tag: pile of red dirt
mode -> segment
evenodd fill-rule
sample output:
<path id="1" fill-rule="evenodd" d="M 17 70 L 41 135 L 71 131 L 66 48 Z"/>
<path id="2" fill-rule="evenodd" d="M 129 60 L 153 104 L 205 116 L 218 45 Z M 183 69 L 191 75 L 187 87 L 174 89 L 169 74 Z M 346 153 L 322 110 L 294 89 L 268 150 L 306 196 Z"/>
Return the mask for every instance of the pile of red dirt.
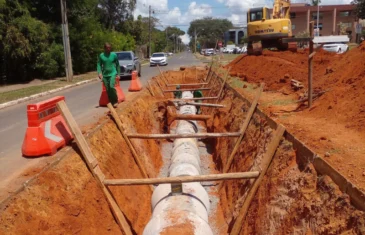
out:
<path id="1" fill-rule="evenodd" d="M 328 91 L 316 101 L 314 109 L 309 110 L 312 116 L 317 117 L 335 118 L 336 121 L 349 122 L 347 127 L 362 131 L 365 130 L 365 87 L 364 83 L 365 77 L 365 43 L 342 55 L 338 55 L 322 51 L 316 54 L 314 58 L 313 75 L 313 83 L 314 89 Z M 263 56 L 240 56 L 225 67 L 231 67 L 231 76 L 237 76 L 250 83 L 265 83 L 266 90 L 277 91 L 281 91 L 285 90 L 286 93 L 295 93 L 290 86 L 290 79 L 298 80 L 304 84 L 304 89 L 296 93 L 299 94 L 307 90 L 308 68 L 308 51 L 299 51 L 295 53 L 288 51 L 284 52 L 264 51 Z"/>
<path id="2" fill-rule="evenodd" d="M 267 90 L 278 90 L 289 83 L 291 78 L 302 82 L 306 84 L 308 76 L 308 52 L 301 50 L 296 53 L 288 51 L 283 52 L 273 51 L 264 51 L 262 56 L 251 56 L 243 55 L 237 58 L 225 67 L 231 67 L 231 76 L 237 76 L 251 83 L 258 83 L 264 82 Z M 314 58 L 314 62 L 315 80 L 319 74 L 323 75 L 332 62 L 339 60 L 341 56 L 323 51 L 319 51 Z"/>

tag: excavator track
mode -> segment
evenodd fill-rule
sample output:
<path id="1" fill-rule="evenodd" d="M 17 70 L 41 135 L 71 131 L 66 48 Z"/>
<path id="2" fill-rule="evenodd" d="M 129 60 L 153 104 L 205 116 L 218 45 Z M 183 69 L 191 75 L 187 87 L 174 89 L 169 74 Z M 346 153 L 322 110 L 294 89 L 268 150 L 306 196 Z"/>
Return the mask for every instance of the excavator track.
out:
<path id="1" fill-rule="evenodd" d="M 295 42 L 291 42 L 289 43 L 288 44 L 288 50 L 292 52 L 297 52 L 297 43 Z"/>

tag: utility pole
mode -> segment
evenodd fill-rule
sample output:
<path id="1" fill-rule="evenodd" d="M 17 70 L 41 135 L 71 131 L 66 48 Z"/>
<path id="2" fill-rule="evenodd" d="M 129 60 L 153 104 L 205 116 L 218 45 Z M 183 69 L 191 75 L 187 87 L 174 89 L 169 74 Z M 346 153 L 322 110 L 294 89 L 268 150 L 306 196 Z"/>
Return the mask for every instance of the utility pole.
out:
<path id="1" fill-rule="evenodd" d="M 151 55 L 151 14 L 152 12 L 151 5 L 149 5 L 149 51 L 148 56 L 150 59 Z"/>
<path id="2" fill-rule="evenodd" d="M 177 53 L 177 35 L 175 35 L 175 53 Z"/>
<path id="3" fill-rule="evenodd" d="M 320 0 L 317 0 L 317 24 L 316 35 L 314 36 L 319 36 L 320 29 L 319 28 L 319 6 Z"/>
<path id="4" fill-rule="evenodd" d="M 197 44 L 197 40 L 196 27 L 194 30 L 195 44 L 194 49 L 194 53 L 196 53 Z"/>
<path id="5" fill-rule="evenodd" d="M 164 29 L 166 30 L 166 53 L 168 50 L 168 31 L 167 33 L 168 28 Z"/>
<path id="6" fill-rule="evenodd" d="M 72 62 L 70 46 L 69 37 L 68 22 L 67 17 L 67 13 L 66 0 L 60 0 L 61 6 L 62 25 L 63 41 L 64 49 L 65 65 L 66 77 L 68 82 L 71 82 L 73 79 L 73 73 Z"/>

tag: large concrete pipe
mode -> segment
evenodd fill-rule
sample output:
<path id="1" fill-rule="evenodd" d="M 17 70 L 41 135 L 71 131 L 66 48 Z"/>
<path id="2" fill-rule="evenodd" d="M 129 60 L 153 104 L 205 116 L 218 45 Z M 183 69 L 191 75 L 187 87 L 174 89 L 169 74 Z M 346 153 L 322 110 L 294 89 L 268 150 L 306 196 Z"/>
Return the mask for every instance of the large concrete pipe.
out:
<path id="1" fill-rule="evenodd" d="M 143 235 L 155 235 L 167 230 L 177 234 L 211 235 L 213 233 L 208 223 L 208 215 L 210 208 L 210 203 L 208 193 L 198 181 L 193 183 L 182 183 L 182 193 L 172 194 L 171 184 L 162 184 L 155 188 L 152 196 L 151 205 L 153 213 L 151 219 L 144 230 Z M 193 176 L 201 174 L 201 162 L 199 153 L 198 144 L 196 139 L 175 139 L 171 156 L 171 164 L 168 173 L 169 177 L 184 176 Z M 198 127 L 196 121 L 186 121 L 182 120 L 177 123 L 176 134 L 190 134 L 198 132 Z M 180 106 L 179 113 L 189 115 L 196 114 L 197 110 L 195 106 L 189 105 Z M 182 97 L 186 99 L 193 98 L 192 92 L 183 92 Z"/>

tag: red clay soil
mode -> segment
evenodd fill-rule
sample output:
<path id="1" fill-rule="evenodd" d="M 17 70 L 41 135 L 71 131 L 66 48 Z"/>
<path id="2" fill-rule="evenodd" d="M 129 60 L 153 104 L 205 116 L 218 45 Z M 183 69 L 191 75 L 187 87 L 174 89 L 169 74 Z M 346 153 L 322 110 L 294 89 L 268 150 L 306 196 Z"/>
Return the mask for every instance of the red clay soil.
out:
<path id="1" fill-rule="evenodd" d="M 280 144 L 271 164 L 254 197 L 242 226 L 241 234 L 350 234 L 365 234 L 365 213 L 358 210 L 350 203 L 349 196 L 341 192 L 338 187 L 329 177 L 318 174 L 310 162 L 304 166 L 299 164 L 299 159 L 290 142 L 283 140 Z M 260 170 L 263 154 L 272 138 L 272 132 L 265 120 L 259 114 L 254 114 L 246 131 L 242 142 L 230 168 L 230 172 L 240 172 Z M 242 98 L 231 90 L 225 90 L 221 102 L 226 108 L 214 109 L 214 119 L 210 124 L 210 132 L 233 132 L 239 130 L 244 120 L 249 107 Z M 223 219 L 219 217 L 219 222 L 222 226 L 219 234 L 227 234 L 233 226 L 245 200 L 249 189 L 254 180 L 245 180 L 235 181 L 224 181 L 224 186 L 220 192 L 220 204 L 224 215 Z M 225 165 L 228 157 L 234 148 L 235 138 L 219 138 L 214 141 L 214 147 L 213 156 L 217 167 L 220 171 Z"/>
<path id="2" fill-rule="evenodd" d="M 104 195 L 84 163 L 78 153 L 71 151 L 60 163 L 43 173 L 24 190 L 15 196 L 0 208 L 0 234 L 122 234 L 114 219 Z M 89 144 L 103 172 L 108 179 L 123 178 L 142 178 L 141 174 L 135 162 L 127 145 L 113 121 L 109 121 L 92 135 L 89 139 Z M 148 186 L 135 186 L 131 187 L 110 187 L 112 193 L 131 226 L 137 234 L 141 234 L 151 215 L 150 205 L 151 191 Z M 123 123 L 131 130 L 141 132 L 150 132 L 150 129 L 159 128 L 159 123 L 155 116 L 155 100 L 142 98 L 135 99 L 130 105 L 120 105 L 123 110 Z M 159 146 L 157 142 L 141 141 L 138 145 L 138 150 L 143 161 L 147 167 L 148 174 L 152 176 L 157 172 L 162 164 Z"/>
<path id="3" fill-rule="evenodd" d="M 356 185 L 365 191 L 365 146 L 364 142 L 365 134 L 365 42 L 343 55 L 338 55 L 322 51 L 315 55 L 314 60 L 313 80 L 314 90 L 328 91 L 323 95 L 315 100 L 311 109 L 306 108 L 303 106 L 298 109 L 297 99 L 307 90 L 308 62 L 308 53 L 300 50 L 298 53 L 265 51 L 263 56 L 241 56 L 225 67 L 232 66 L 232 75 L 237 75 L 242 80 L 246 80 L 250 83 L 265 83 L 266 91 L 262 97 L 260 107 L 269 115 L 284 125 L 303 142 L 327 160 L 339 171 Z M 291 90 L 290 79 L 295 79 L 304 83 L 304 89 L 297 91 Z M 237 90 L 252 98 L 255 90 L 247 88 L 237 88 Z"/>

